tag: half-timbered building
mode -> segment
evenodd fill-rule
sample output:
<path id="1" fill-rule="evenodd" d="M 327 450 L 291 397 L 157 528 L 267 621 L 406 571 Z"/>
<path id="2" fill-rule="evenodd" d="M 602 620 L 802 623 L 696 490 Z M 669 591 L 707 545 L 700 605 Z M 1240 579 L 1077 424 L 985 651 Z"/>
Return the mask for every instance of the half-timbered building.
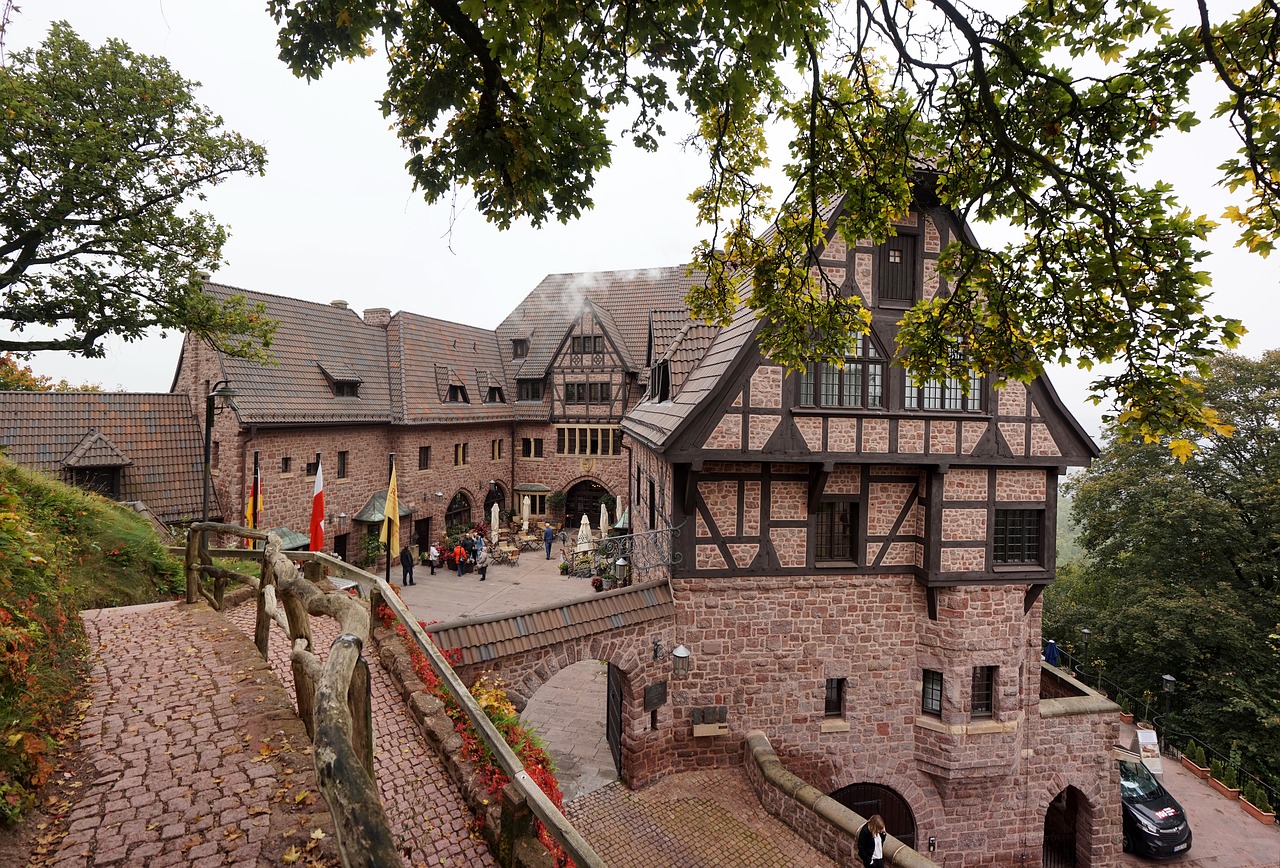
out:
<path id="1" fill-rule="evenodd" d="M 632 451 L 633 522 L 640 527 L 677 526 L 681 560 L 659 571 L 670 580 L 677 616 L 667 646 L 680 642 L 692 652 L 692 671 L 670 683 L 670 701 L 653 715 L 642 707 L 645 686 L 670 677 L 662 660 L 631 686 L 625 740 L 633 784 L 679 770 L 740 763 L 747 732 L 765 732 L 789 770 L 864 814 L 883 813 L 896 834 L 947 865 L 1040 864 L 1045 829 L 1069 829 L 1079 864 L 1109 865 L 1119 847 L 1118 787 L 1109 754 L 1116 718 L 1085 702 L 1063 711 L 1053 684 L 1041 689 L 1040 593 L 1054 575 L 1057 482 L 1069 467 L 1087 465 L 1097 450 L 1045 379 L 994 389 L 989 377 L 913 383 L 894 359 L 896 326 L 907 306 L 948 290 L 935 268 L 938 253 L 962 228 L 943 210 L 918 208 L 897 225 L 898 234 L 881 245 L 831 240 L 819 257 L 822 269 L 849 293 L 858 293 L 872 313 L 871 330 L 842 363 L 790 373 L 760 354 L 753 338 L 760 324 L 747 303 L 711 341 L 692 369 L 668 379 L 660 359 L 649 377 L 649 391 L 623 423 Z"/>

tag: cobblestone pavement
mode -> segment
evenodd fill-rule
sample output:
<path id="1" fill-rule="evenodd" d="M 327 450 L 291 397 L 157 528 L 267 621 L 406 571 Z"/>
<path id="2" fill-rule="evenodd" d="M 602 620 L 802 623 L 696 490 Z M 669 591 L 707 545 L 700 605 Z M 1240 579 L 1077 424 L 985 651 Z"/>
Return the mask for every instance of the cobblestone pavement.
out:
<path id="1" fill-rule="evenodd" d="M 608 865 L 623 868 L 786 868 L 834 868 L 835 863 L 800 840 L 792 830 L 761 807 L 742 772 L 729 769 L 673 775 L 641 791 L 632 791 L 617 782 L 581 797 L 566 806 L 566 815 Z"/>
<path id="2" fill-rule="evenodd" d="M 454 866 L 487 866 L 496 865 L 484 841 L 471 835 L 472 815 L 433 751 L 425 743 L 410 718 L 404 702 L 391 683 L 391 679 L 376 660 L 369 661 L 372 687 L 376 776 L 393 834 L 401 843 L 407 865 Z M 294 690 L 287 635 L 273 622 L 269 650 L 270 662 L 291 697 Z M 314 646 L 322 658 L 339 632 L 337 622 L 330 618 L 312 617 L 311 622 Z M 253 601 L 229 609 L 228 616 L 248 636 L 252 636 L 255 614 Z"/>
<path id="3" fill-rule="evenodd" d="M 170 866 L 279 865 L 289 848 L 337 865 L 332 821 L 315 785 L 309 740 L 278 681 L 248 642 L 221 616 L 202 605 L 161 604 L 82 612 L 94 658 L 91 676 L 92 703 L 81 726 L 81 745 L 86 758 L 85 787 L 68 815 L 68 833 L 50 864 L 58 866 Z"/>

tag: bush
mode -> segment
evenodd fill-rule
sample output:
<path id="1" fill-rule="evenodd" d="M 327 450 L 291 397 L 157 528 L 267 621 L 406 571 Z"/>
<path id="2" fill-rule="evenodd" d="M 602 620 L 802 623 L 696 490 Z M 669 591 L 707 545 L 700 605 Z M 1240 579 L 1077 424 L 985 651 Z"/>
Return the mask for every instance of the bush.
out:
<path id="1" fill-rule="evenodd" d="M 1214 758 L 1210 762 L 1211 776 L 1222 783 L 1226 783 L 1225 778 L 1224 764 L 1220 759 Z"/>
<path id="2" fill-rule="evenodd" d="M 1236 770 L 1234 766 L 1226 765 L 1224 772 L 1224 777 L 1220 778 L 1221 782 L 1227 787 L 1233 789 L 1238 786 L 1238 779 Z"/>

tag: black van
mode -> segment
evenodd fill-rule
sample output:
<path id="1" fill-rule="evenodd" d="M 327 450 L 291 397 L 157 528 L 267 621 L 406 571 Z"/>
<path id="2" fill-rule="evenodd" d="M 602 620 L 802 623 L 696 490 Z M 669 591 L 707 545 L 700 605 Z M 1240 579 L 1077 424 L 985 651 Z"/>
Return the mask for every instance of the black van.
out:
<path id="1" fill-rule="evenodd" d="M 1182 807 L 1155 778 L 1142 762 L 1136 759 L 1131 761 L 1122 759 L 1119 763 L 1123 820 L 1123 845 L 1125 851 L 1155 858 L 1167 858 L 1187 852 L 1192 845 L 1192 832 Z"/>

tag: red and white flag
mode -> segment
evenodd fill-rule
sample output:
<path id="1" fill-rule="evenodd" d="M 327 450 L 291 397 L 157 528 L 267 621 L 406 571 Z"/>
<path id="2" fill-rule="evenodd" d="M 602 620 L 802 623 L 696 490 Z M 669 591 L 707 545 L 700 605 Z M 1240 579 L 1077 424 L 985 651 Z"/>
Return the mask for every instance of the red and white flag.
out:
<path id="1" fill-rule="evenodd" d="M 322 551 L 324 547 L 324 518 L 325 512 L 323 480 L 321 463 L 318 457 L 317 462 L 310 523 L 310 551 Z"/>

